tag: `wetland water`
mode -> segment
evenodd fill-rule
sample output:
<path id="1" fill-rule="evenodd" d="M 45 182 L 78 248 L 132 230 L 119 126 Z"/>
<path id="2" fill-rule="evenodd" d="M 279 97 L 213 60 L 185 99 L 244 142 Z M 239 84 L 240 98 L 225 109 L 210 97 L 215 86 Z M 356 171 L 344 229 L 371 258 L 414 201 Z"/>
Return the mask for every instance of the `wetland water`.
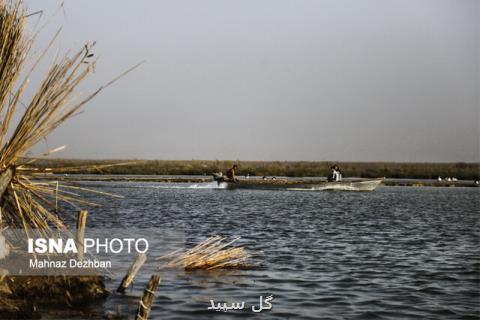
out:
<path id="1" fill-rule="evenodd" d="M 116 228 L 161 228 L 182 223 L 188 246 L 213 235 L 242 236 L 240 243 L 250 251 L 263 252 L 251 260 L 257 267 L 253 270 L 177 273 L 161 281 L 150 319 L 245 319 L 253 315 L 251 310 L 220 312 L 208 310 L 211 300 L 233 302 L 245 301 L 246 305 L 258 304 L 258 296 L 274 295 L 273 309 L 255 315 L 267 319 L 478 319 L 480 310 L 479 301 L 479 274 L 480 270 L 479 239 L 479 216 L 480 188 L 379 187 L 375 192 L 312 192 L 239 190 L 231 191 L 212 188 L 212 184 L 181 184 L 114 182 L 88 182 L 81 185 L 101 191 L 124 195 L 124 200 L 89 195 L 90 199 L 103 203 L 103 208 L 91 208 L 87 227 Z M 151 273 L 141 271 L 132 290 L 128 289 L 125 295 L 114 295 L 103 305 L 94 305 L 77 316 L 82 317 L 87 312 L 100 315 L 107 310 L 115 310 L 120 306 L 124 313 L 133 313 L 144 286 Z M 114 290 L 123 275 L 117 276 L 106 284 Z M 77 315 L 69 314 L 69 318 L 74 319 Z"/>

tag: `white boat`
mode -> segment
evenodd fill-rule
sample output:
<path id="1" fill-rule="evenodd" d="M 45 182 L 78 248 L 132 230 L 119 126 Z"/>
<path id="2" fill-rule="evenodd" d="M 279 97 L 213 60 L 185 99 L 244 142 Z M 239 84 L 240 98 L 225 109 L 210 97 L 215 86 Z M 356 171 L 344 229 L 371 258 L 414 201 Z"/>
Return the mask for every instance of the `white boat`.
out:
<path id="1" fill-rule="evenodd" d="M 310 186 L 306 185 L 299 188 L 296 187 L 292 188 L 288 188 L 289 190 L 308 191 L 374 191 L 383 181 L 383 179 L 376 179 L 374 180 L 353 181 L 347 182 L 348 181 L 332 182 L 327 182 Z"/>
<path id="2" fill-rule="evenodd" d="M 226 184 L 226 189 L 281 189 L 301 191 L 374 191 L 379 185 L 383 183 L 383 179 L 361 180 L 356 180 L 333 182 L 309 180 L 311 181 L 287 179 L 269 179 L 265 180 L 261 179 L 242 179 L 244 180 L 230 181 L 216 181 L 220 184 Z"/>

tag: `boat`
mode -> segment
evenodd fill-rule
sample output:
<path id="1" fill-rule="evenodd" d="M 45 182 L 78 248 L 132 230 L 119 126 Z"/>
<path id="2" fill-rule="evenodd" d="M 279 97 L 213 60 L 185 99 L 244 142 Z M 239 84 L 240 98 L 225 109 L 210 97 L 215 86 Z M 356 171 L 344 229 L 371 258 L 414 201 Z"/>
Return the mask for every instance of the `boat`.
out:
<path id="1" fill-rule="evenodd" d="M 305 185 L 301 187 L 297 188 L 288 188 L 289 190 L 308 191 L 374 191 L 379 185 L 383 183 L 383 179 L 372 179 L 374 180 L 350 181 L 328 182 L 327 181 L 311 185 Z"/>
<path id="2" fill-rule="evenodd" d="M 224 179 L 215 179 L 220 186 L 229 189 L 261 189 L 276 190 L 280 189 L 298 191 L 374 191 L 379 185 L 383 183 L 384 179 L 356 180 L 349 180 L 334 182 L 330 182 L 323 180 L 311 180 L 289 179 L 240 179 L 235 181 L 235 182 Z"/>

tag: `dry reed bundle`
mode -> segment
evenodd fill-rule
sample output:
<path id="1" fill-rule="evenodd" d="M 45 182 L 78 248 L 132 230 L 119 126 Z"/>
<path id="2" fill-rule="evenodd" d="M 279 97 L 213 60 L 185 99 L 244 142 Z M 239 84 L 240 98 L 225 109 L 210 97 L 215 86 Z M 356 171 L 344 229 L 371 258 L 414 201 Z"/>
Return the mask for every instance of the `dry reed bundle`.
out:
<path id="1" fill-rule="evenodd" d="M 29 36 L 25 33 L 26 11 L 20 0 L 0 0 L 0 207 L 0 227 L 5 226 L 25 229 L 28 234 L 28 228 L 41 228 L 47 230 L 51 228 L 62 229 L 67 228 L 55 212 L 57 200 L 73 204 L 92 204 L 80 199 L 76 193 L 58 188 L 57 184 L 39 183 L 32 181 L 36 174 L 49 171 L 35 168 L 35 158 L 25 162 L 21 160 L 30 149 L 66 120 L 78 113 L 81 107 L 105 88 L 139 65 L 134 67 L 79 101 L 73 101 L 72 96 L 78 86 L 95 68 L 96 63 L 91 52 L 94 43 L 87 44 L 71 56 L 66 55 L 52 63 L 30 101 L 24 105 L 26 109 L 16 125 L 12 124 L 13 117 L 28 85 L 30 75 L 48 51 L 56 37 L 33 63 L 32 69 L 24 70 L 35 36 Z M 17 83 L 19 74 L 26 74 L 25 79 Z M 45 156 L 65 148 L 60 147 L 49 151 Z"/>
<path id="2" fill-rule="evenodd" d="M 164 269 L 183 268 L 186 270 L 195 270 L 202 269 L 206 270 L 223 269 L 247 269 L 251 267 L 248 263 L 249 255 L 244 247 L 230 247 L 233 243 L 240 239 L 239 237 L 231 241 L 225 243 L 226 238 L 215 236 L 207 239 L 196 245 L 192 248 L 188 250 L 178 250 L 164 256 L 157 258 L 157 260 L 164 261 L 159 268 Z"/>

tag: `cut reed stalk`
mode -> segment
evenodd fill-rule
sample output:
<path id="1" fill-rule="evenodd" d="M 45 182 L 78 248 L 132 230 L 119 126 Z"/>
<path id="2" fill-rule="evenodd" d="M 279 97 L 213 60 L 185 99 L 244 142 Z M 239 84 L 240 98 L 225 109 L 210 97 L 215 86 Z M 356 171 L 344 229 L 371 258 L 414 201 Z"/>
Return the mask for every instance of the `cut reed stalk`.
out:
<path id="1" fill-rule="evenodd" d="M 223 242 L 227 239 L 219 236 L 214 236 L 203 241 L 188 250 L 178 250 L 158 258 L 159 261 L 165 261 L 160 264 L 159 269 L 167 269 L 182 268 L 186 270 L 193 270 L 202 269 L 206 270 L 223 269 L 246 269 L 252 266 L 248 263 L 250 256 L 244 247 L 228 247 L 241 238 L 236 238 L 229 242 Z"/>

